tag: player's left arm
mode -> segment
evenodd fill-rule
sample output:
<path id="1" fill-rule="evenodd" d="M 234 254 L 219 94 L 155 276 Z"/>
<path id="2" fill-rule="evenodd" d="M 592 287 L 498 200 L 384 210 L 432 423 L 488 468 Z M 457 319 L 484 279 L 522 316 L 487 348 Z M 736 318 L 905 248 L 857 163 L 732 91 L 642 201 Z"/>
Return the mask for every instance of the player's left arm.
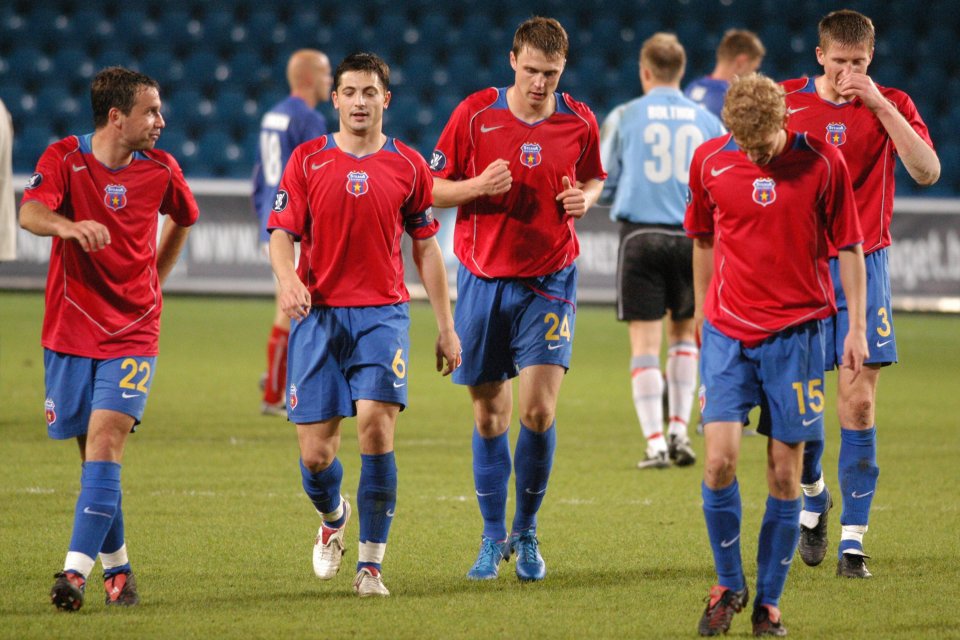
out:
<path id="1" fill-rule="evenodd" d="M 568 176 L 562 176 L 563 191 L 556 195 L 556 200 L 562 204 L 566 214 L 578 219 L 583 217 L 592 206 L 597 203 L 603 189 L 604 181 L 599 179 L 591 179 L 582 184 L 578 182 L 574 184 Z"/>
<path id="2" fill-rule="evenodd" d="M 695 322 L 698 344 L 701 339 L 703 322 L 705 318 L 704 309 L 707 293 L 713 276 L 714 264 L 713 260 L 714 248 L 714 235 L 705 235 L 694 238 L 692 265 L 695 305 Z"/>
<path id="3" fill-rule="evenodd" d="M 895 145 L 897 152 L 909 174 L 919 185 L 930 186 L 938 181 L 941 171 L 940 161 L 934 149 L 920 136 L 894 104 L 883 95 L 870 77 L 864 74 L 850 74 L 838 82 L 838 89 L 845 95 L 850 94 L 858 96 L 878 119 Z"/>
<path id="4" fill-rule="evenodd" d="M 850 370 L 856 375 L 861 371 L 865 358 L 869 355 L 866 336 L 866 275 L 862 245 L 857 244 L 839 250 L 839 262 L 841 283 L 847 302 L 849 322 L 848 332 L 844 339 L 844 348 L 841 366 Z"/>
<path id="5" fill-rule="evenodd" d="M 441 250 L 435 236 L 422 239 L 413 239 L 413 258 L 434 313 L 439 332 L 435 349 L 437 370 L 446 376 L 453 372 L 461 363 L 461 346 L 459 337 L 455 332 L 449 297 L 447 275 Z"/>
<path id="6" fill-rule="evenodd" d="M 191 227 L 178 225 L 171 217 L 167 216 L 164 221 L 157 253 L 157 270 L 161 287 L 175 265 L 185 243 Z"/>

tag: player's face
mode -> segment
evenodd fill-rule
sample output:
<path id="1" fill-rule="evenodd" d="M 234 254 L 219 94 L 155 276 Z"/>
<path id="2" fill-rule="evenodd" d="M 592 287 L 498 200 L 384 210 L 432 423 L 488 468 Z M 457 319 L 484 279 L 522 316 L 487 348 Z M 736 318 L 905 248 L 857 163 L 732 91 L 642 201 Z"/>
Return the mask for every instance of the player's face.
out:
<path id="1" fill-rule="evenodd" d="M 853 73 L 866 74 L 874 52 L 865 44 L 850 46 L 833 43 L 827 45 L 826 49 L 816 48 L 817 61 L 824 67 L 824 75 L 828 82 L 836 93 L 844 97 L 837 88 L 840 80 Z"/>
<path id="2" fill-rule="evenodd" d="M 515 72 L 515 84 L 520 98 L 533 110 L 537 111 L 550 105 L 550 100 L 558 85 L 560 77 L 565 67 L 565 59 L 559 56 L 549 57 L 538 49 L 524 46 L 516 56 L 511 50 L 510 57 L 511 65 Z"/>
<path id="3" fill-rule="evenodd" d="M 161 113 L 161 101 L 157 89 L 149 86 L 139 91 L 129 115 L 125 115 L 117 109 L 115 113 L 119 124 L 121 139 L 126 147 L 134 151 L 154 148 L 162 130 L 165 126 L 165 122 Z"/>
<path id="4" fill-rule="evenodd" d="M 786 134 L 785 130 L 781 128 L 763 139 L 760 143 L 755 144 L 752 146 L 746 146 L 738 142 L 750 161 L 759 166 L 764 166 L 767 164 L 780 153 L 786 140 Z M 736 136 L 734 138 L 736 142 Z"/>
<path id="5" fill-rule="evenodd" d="M 384 109 L 388 107 L 391 94 L 385 90 L 378 76 L 374 73 L 357 71 L 348 71 L 341 74 L 339 87 L 332 95 L 334 109 L 338 109 L 341 129 L 359 135 L 363 135 L 369 132 L 379 133 L 382 129 L 382 118 Z"/>

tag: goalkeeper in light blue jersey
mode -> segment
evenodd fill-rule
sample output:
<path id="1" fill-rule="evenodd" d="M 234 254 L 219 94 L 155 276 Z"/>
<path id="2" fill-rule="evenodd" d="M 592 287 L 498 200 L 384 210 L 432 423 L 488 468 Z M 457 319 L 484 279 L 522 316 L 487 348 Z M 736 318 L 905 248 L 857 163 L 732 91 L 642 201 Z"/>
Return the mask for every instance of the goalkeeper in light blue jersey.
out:
<path id="1" fill-rule="evenodd" d="M 692 243 L 683 230 L 690 162 L 694 151 L 702 142 L 726 133 L 718 118 L 683 95 L 679 87 L 687 59 L 683 47 L 673 34 L 657 33 L 644 42 L 640 54 L 639 67 L 644 96 L 614 108 L 601 127 L 601 160 L 609 175 L 604 188 L 604 200 L 612 200 L 611 217 L 621 225 L 617 274 L 618 318 L 629 323 L 633 401 L 646 442 L 645 457 L 637 464 L 640 469 L 691 465 L 696 461 L 687 433 L 697 377 L 698 349 L 695 336 L 692 272 Z M 664 318 L 668 309 L 666 379 L 669 427 L 665 439 L 662 397 L 665 381 L 659 364 Z"/>

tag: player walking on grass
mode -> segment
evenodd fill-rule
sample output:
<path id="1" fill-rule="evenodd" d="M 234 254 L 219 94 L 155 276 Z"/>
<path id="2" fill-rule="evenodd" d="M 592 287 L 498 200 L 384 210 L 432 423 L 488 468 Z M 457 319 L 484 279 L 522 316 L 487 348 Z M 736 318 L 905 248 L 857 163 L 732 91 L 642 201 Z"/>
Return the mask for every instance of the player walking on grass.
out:
<path id="1" fill-rule="evenodd" d="M 287 165 L 269 222 L 271 263 L 280 285 L 280 304 L 292 321 L 288 357 L 288 419 L 297 425 L 302 486 L 323 520 L 313 550 L 313 568 L 319 579 L 332 579 L 338 572 L 345 547 L 344 532 L 352 507 L 340 494 L 343 469 L 338 457 L 341 419 L 356 415 L 362 467 L 356 497 L 359 514 L 359 551 L 354 589 L 361 597 L 389 595 L 380 573 L 397 498 L 397 470 L 394 454 L 394 435 L 397 416 L 407 403 L 409 332 L 408 292 L 404 284 L 400 239 L 404 229 L 413 239 L 413 255 L 440 329 L 436 347 L 437 369 L 448 375 L 460 364 L 460 342 L 453 328 L 444 263 L 435 235 L 439 227 L 431 212 L 431 177 L 424 159 L 412 149 L 382 133 L 382 116 L 390 101 L 388 65 L 371 53 L 349 55 L 336 69 L 332 99 L 340 121 L 339 131 L 298 146 Z M 294 263 L 294 240 L 303 246 L 298 267 Z"/>
<path id="2" fill-rule="evenodd" d="M 78 440 L 83 465 L 72 535 L 62 572 L 57 574 L 50 599 L 60 610 L 75 611 L 83 606 L 85 586 L 99 554 L 102 563 L 107 605 L 136 605 L 140 600 L 125 545 L 121 482 L 121 462 L 128 434 L 141 422 L 156 365 L 162 301 L 161 286 L 175 264 L 191 226 L 198 218 L 198 207 L 173 156 L 154 147 L 164 127 L 158 83 L 150 77 L 115 66 L 98 72 L 90 86 L 95 129 L 92 134 L 68 137 L 49 146 L 40 159 L 24 193 L 20 213 L 20 226 L 37 236 L 53 236 L 42 333 L 46 389 L 45 412 L 50 438 Z M 158 212 L 167 216 L 158 244 Z"/>
<path id="3" fill-rule="evenodd" d="M 691 465 L 696 462 L 687 431 L 697 379 L 698 348 L 696 343 L 692 273 L 692 241 L 683 233 L 683 220 L 691 154 L 703 141 L 725 133 L 718 118 L 682 95 L 679 86 L 687 62 L 684 48 L 673 34 L 657 33 L 643 43 L 639 58 L 641 84 L 645 95 L 614 109 L 605 121 L 601 131 L 602 162 L 609 173 L 603 195 L 613 197 L 610 216 L 621 225 L 617 277 L 617 313 L 620 320 L 627 321 L 631 350 L 630 372 L 633 401 L 646 443 L 646 457 L 637 464 L 640 469 Z M 668 340 L 666 379 L 659 365 L 664 319 L 668 310 L 671 316 L 665 321 Z M 668 438 L 664 438 L 662 397 L 665 383 L 668 390 Z"/>
<path id="4" fill-rule="evenodd" d="M 455 251 L 460 261 L 455 322 L 465 346 L 464 365 L 454 375 L 455 383 L 468 385 L 474 412 L 473 463 L 475 486 L 484 526 L 478 559 L 467 575 L 471 579 L 496 579 L 500 561 L 517 553 L 516 573 L 521 580 L 542 580 L 546 572 L 537 537 L 537 514 L 547 488 L 556 442 L 555 415 L 560 386 L 570 361 L 575 322 L 578 242 L 574 224 L 597 201 L 605 174 L 600 163 L 598 129 L 594 115 L 585 105 L 556 90 L 565 65 L 568 48 L 567 34 L 556 20 L 536 16 L 518 26 L 509 58 L 516 80 L 510 88 L 487 88 L 468 97 L 455 109 L 433 153 L 434 198 L 438 206 L 459 206 L 455 231 Z M 520 430 L 513 463 L 516 476 L 516 511 L 509 539 L 505 525 L 507 493 L 511 467 L 508 433 L 513 405 L 512 378 L 519 375 Z"/>
<path id="5" fill-rule="evenodd" d="M 754 635 L 786 635 L 778 607 L 799 536 L 798 521 L 801 506 L 799 481 L 804 443 L 823 440 L 823 335 L 820 321 L 836 312 L 829 278 L 827 236 L 839 250 L 840 277 L 849 305 L 850 324 L 843 343 L 842 366 L 852 377 L 859 373 L 867 353 L 864 313 L 865 279 L 860 230 L 850 179 L 841 154 L 821 139 L 786 131 L 783 89 L 767 78 L 753 73 L 731 84 L 722 115 L 730 134 L 700 145 L 693 157 L 685 228 L 694 241 L 693 262 L 697 317 L 702 323 L 700 404 L 705 426 L 706 455 L 702 493 L 704 513 L 719 583 L 712 588 L 698 629 L 702 636 L 727 632 L 734 614 L 748 604 L 748 594 L 740 552 L 741 502 L 736 473 L 742 426 L 754 405 L 763 407 L 759 432 L 768 436 L 767 477 L 769 492 L 758 541 L 757 587 L 752 618 Z"/>
<path id="6" fill-rule="evenodd" d="M 854 186 L 854 194 L 864 235 L 867 277 L 867 335 L 871 354 L 861 375 L 839 366 L 837 405 L 841 434 L 837 476 L 842 497 L 841 538 L 838 550 L 837 575 L 852 578 L 871 578 L 862 544 L 878 479 L 875 409 L 880 368 L 897 362 L 896 340 L 893 326 L 887 248 L 891 244 L 890 225 L 893 211 L 895 154 L 899 156 L 911 177 L 920 185 L 931 185 L 939 179 L 940 165 L 926 126 L 911 99 L 901 90 L 877 86 L 866 73 L 874 52 L 874 26 L 869 18 L 852 10 L 830 12 L 819 24 L 818 62 L 823 66 L 823 74 L 816 77 L 784 81 L 790 128 L 831 144 L 844 155 Z M 799 552 L 804 562 L 812 567 L 821 563 L 827 551 L 827 520 L 833 500 L 825 485 L 821 464 L 823 441 L 807 445 L 801 479 L 804 495 Z M 838 281 L 839 262 L 832 257 L 831 269 L 839 313 L 826 324 L 826 365 L 830 370 L 839 364 L 849 311 Z"/>

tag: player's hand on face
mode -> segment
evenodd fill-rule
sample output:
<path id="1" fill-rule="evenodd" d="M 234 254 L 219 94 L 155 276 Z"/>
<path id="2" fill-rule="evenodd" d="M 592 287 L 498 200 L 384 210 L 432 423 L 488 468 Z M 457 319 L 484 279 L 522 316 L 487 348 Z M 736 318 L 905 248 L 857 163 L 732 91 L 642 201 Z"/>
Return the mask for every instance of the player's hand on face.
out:
<path id="1" fill-rule="evenodd" d="M 563 205 L 565 213 L 575 218 L 580 218 L 584 216 L 586 212 L 586 199 L 584 194 L 578 185 L 573 184 L 569 177 L 563 175 L 562 180 L 563 190 L 556 196 L 556 200 Z"/>
<path id="2" fill-rule="evenodd" d="M 60 237 L 69 240 L 76 240 L 85 252 L 94 252 L 104 248 L 110 244 L 111 240 L 109 231 L 107 227 L 101 223 L 91 220 L 80 220 L 67 227 Z"/>
<path id="3" fill-rule="evenodd" d="M 459 367 L 462 361 L 462 351 L 459 337 L 453 330 L 440 332 L 436 344 L 436 367 L 437 371 L 442 371 L 442 375 L 446 376 L 452 373 L 455 369 Z"/>
<path id="4" fill-rule="evenodd" d="M 503 158 L 492 161 L 479 176 L 481 190 L 483 194 L 489 196 L 498 195 L 508 192 L 512 185 L 512 175 L 509 168 L 509 162 Z"/>
<path id="5" fill-rule="evenodd" d="M 860 73 L 849 73 L 839 76 L 837 83 L 837 88 L 841 95 L 845 97 L 859 97 L 869 109 L 875 111 L 886 103 L 886 98 L 882 95 L 874 82 L 868 75 Z"/>
<path id="6" fill-rule="evenodd" d="M 311 298 L 308 290 L 298 279 L 294 282 L 289 284 L 281 284 L 280 288 L 279 301 L 282 310 L 290 319 L 302 320 L 308 316 L 311 305 Z"/>

